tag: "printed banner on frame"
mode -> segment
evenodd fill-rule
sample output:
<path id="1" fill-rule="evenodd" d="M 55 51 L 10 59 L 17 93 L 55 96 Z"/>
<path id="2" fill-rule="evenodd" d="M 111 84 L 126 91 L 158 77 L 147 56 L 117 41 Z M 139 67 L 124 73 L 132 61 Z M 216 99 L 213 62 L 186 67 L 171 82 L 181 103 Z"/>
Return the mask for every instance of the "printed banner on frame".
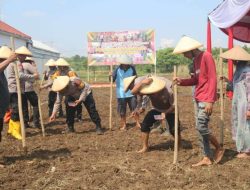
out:
<path id="1" fill-rule="evenodd" d="M 156 55 L 155 48 L 155 34 L 154 30 L 151 29 L 147 30 L 124 31 L 118 32 L 90 32 L 87 34 L 88 40 L 88 62 L 89 66 L 100 65 L 109 65 L 113 64 L 113 65 L 117 64 L 116 61 L 117 57 L 125 54 L 130 56 L 133 61 L 133 64 L 155 64 Z"/>

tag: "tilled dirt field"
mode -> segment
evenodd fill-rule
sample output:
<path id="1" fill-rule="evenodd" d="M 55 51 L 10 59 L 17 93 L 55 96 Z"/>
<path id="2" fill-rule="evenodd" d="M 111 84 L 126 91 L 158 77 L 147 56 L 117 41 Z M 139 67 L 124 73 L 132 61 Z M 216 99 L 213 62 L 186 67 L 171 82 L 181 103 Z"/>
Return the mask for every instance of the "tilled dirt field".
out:
<path id="1" fill-rule="evenodd" d="M 182 124 L 183 148 L 179 151 L 178 164 L 177 168 L 173 166 L 173 153 L 174 142 L 171 137 L 164 137 L 159 134 L 154 134 L 150 135 L 150 151 L 144 154 L 139 154 L 135 151 L 141 148 L 140 133 L 138 129 L 134 127 L 132 119 L 127 131 L 122 131 L 118 130 L 119 120 L 116 113 L 116 99 L 114 98 L 113 105 L 113 131 L 108 130 L 109 124 L 109 88 L 96 88 L 93 90 L 97 106 L 99 112 L 102 120 L 102 124 L 107 130 L 104 135 L 98 137 L 95 133 L 94 126 L 85 110 L 83 114 L 84 121 L 75 125 L 76 133 L 72 134 L 63 134 L 65 127 L 65 118 L 60 118 L 52 125 L 47 125 L 46 130 L 47 134 L 45 138 L 41 137 L 41 132 L 30 129 L 27 130 L 27 137 L 28 155 L 23 154 L 21 142 L 6 136 L 7 131 L 5 127 L 3 140 L 0 147 L 0 154 L 1 162 L 5 164 L 0 173 L 0 189 L 96 189 L 212 189 L 250 189 L 250 171 L 249 166 L 250 160 L 242 160 L 235 158 L 236 153 L 234 143 L 231 139 L 230 114 L 230 101 L 226 100 L 225 111 L 225 144 L 226 152 L 221 164 L 216 165 L 214 164 L 208 167 L 192 168 L 191 164 L 197 162 L 201 157 L 197 135 L 194 125 L 194 114 L 190 88 L 179 88 L 179 97 L 180 119 Z M 210 126 L 217 137 L 219 137 L 219 103 L 216 103 L 211 121 Z M 44 116 L 47 122 L 48 116 L 47 105 L 44 103 L 43 108 Z M 43 103 L 47 100 L 47 96 L 42 94 Z"/>

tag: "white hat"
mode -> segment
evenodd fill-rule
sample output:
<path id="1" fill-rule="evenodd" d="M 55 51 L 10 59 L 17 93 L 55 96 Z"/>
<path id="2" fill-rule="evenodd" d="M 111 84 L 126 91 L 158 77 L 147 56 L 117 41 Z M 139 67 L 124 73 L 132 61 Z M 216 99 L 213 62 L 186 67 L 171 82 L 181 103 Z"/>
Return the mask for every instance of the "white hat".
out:
<path id="1" fill-rule="evenodd" d="M 130 76 L 132 77 L 128 77 L 123 79 L 124 86 L 124 90 L 126 93 L 131 83 L 135 80 L 136 76 Z"/>
<path id="2" fill-rule="evenodd" d="M 152 78 L 154 80 L 148 85 L 143 85 L 145 86 L 141 87 L 140 92 L 142 94 L 152 94 L 160 91 L 165 88 L 166 84 L 166 83 L 167 82 L 162 79 L 158 77 L 152 76 L 148 78 Z"/>
<path id="3" fill-rule="evenodd" d="M 61 58 L 59 58 L 56 62 L 56 66 L 70 66 L 70 65 L 65 59 Z"/>
<path id="4" fill-rule="evenodd" d="M 2 59 L 6 59 L 11 55 L 12 51 L 10 50 L 11 49 L 6 46 L 2 46 L 0 49 L 0 58 Z"/>
<path id="5" fill-rule="evenodd" d="M 116 62 L 120 64 L 132 64 L 133 62 L 131 57 L 127 55 L 121 55 L 121 56 L 116 58 Z"/>
<path id="6" fill-rule="evenodd" d="M 45 64 L 45 66 L 56 66 L 56 61 L 53 59 L 49 59 Z"/>
<path id="7" fill-rule="evenodd" d="M 198 48 L 204 46 L 201 43 L 187 36 L 183 36 L 176 46 L 173 52 L 173 54 L 179 54 L 187 52 Z"/>
<path id="8" fill-rule="evenodd" d="M 17 49 L 15 51 L 16 54 L 24 55 L 28 56 L 32 56 L 32 53 L 24 46 L 22 46 Z"/>
<path id="9" fill-rule="evenodd" d="M 229 59 L 243 61 L 250 61 L 250 54 L 245 50 L 241 47 L 239 46 L 235 46 L 235 47 L 221 54 L 220 57 L 225 59 Z"/>
<path id="10" fill-rule="evenodd" d="M 58 76 L 58 78 L 57 76 L 53 82 L 52 89 L 52 91 L 57 92 L 61 91 L 62 90 L 69 84 L 70 78 L 67 76 Z"/>

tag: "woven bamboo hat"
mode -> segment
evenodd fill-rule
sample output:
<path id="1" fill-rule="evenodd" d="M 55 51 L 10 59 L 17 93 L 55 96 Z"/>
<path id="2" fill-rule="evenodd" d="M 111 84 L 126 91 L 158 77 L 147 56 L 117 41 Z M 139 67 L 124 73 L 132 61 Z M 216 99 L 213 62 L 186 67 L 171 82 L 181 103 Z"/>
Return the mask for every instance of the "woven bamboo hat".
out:
<path id="1" fill-rule="evenodd" d="M 132 58 L 130 56 L 126 55 L 122 55 L 116 59 L 116 62 L 120 64 L 125 64 L 129 65 L 133 63 Z"/>
<path id="2" fill-rule="evenodd" d="M 167 82 L 162 79 L 158 77 L 152 76 L 148 78 L 152 78 L 154 80 L 148 85 L 146 85 L 141 88 L 140 91 L 141 94 L 151 94 L 161 91 L 164 87 L 165 89 L 166 83 Z"/>
<path id="3" fill-rule="evenodd" d="M 17 49 L 15 51 L 16 54 L 24 55 L 28 56 L 32 56 L 32 53 L 24 46 L 22 46 Z"/>
<path id="4" fill-rule="evenodd" d="M 56 66 L 56 61 L 53 59 L 49 59 L 45 64 L 45 66 Z"/>
<path id="5" fill-rule="evenodd" d="M 124 87 L 124 91 L 127 92 L 129 87 L 131 83 L 135 80 L 136 76 L 130 76 L 132 77 L 128 77 L 124 79 L 123 78 Z"/>
<path id="6" fill-rule="evenodd" d="M 61 58 L 59 58 L 56 62 L 56 66 L 70 66 L 70 65 L 65 59 Z"/>
<path id="7" fill-rule="evenodd" d="M 6 46 L 2 46 L 0 49 L 0 58 L 2 59 L 6 59 L 11 55 L 12 51 L 10 50 L 11 49 Z"/>
<path id="8" fill-rule="evenodd" d="M 235 46 L 235 47 L 221 54 L 220 57 L 225 59 L 229 59 L 243 61 L 250 61 L 250 54 L 245 50 L 241 47 L 239 46 Z"/>
<path id="9" fill-rule="evenodd" d="M 70 78 L 67 76 L 58 76 L 53 82 L 52 89 L 54 92 L 58 92 L 62 90 L 69 84 Z"/>
<path id="10" fill-rule="evenodd" d="M 175 48 L 173 52 L 173 54 L 179 54 L 187 52 L 198 48 L 204 46 L 201 43 L 187 36 L 183 36 L 178 43 Z"/>

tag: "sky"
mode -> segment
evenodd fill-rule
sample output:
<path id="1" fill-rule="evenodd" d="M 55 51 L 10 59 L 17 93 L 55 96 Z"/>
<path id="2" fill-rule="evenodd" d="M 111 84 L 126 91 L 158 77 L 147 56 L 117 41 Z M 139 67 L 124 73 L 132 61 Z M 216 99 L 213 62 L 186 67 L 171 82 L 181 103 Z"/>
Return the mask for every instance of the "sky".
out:
<path id="1" fill-rule="evenodd" d="M 72 56 L 77 54 L 83 56 L 87 56 L 87 32 L 122 31 L 140 29 L 154 29 L 156 34 L 156 48 L 174 47 L 182 35 L 187 35 L 201 42 L 206 46 L 206 38 L 207 16 L 214 8 L 222 2 L 222 0 L 0 0 L 0 18 L 5 22 L 32 37 L 32 39 L 43 42 L 61 52 L 62 56 Z M 212 24 L 212 45 L 218 47 L 227 47 L 227 36 Z"/>

